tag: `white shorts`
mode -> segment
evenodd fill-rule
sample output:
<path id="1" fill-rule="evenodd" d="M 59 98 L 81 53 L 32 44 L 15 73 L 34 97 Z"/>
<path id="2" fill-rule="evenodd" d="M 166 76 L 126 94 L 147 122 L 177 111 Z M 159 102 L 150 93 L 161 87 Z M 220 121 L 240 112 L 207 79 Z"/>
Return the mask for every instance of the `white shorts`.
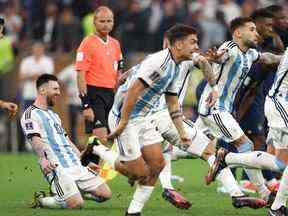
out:
<path id="1" fill-rule="evenodd" d="M 59 166 L 54 171 L 46 176 L 46 178 L 50 184 L 52 192 L 58 195 L 59 200 L 63 200 L 64 201 L 68 199 L 72 196 L 81 192 L 79 191 L 89 192 L 94 190 L 104 183 L 104 181 L 97 173 L 86 167 L 80 166 L 76 166 L 68 168 L 63 168 Z"/>
<path id="2" fill-rule="evenodd" d="M 238 139 L 242 136 L 244 135 L 244 133 L 238 123 L 230 113 L 223 111 L 225 112 L 214 113 L 216 114 L 211 114 L 207 116 L 201 116 L 202 119 L 204 123 L 210 130 L 215 137 L 220 138 L 227 142 L 232 142 Z"/>
<path id="3" fill-rule="evenodd" d="M 136 159 L 141 156 L 141 148 L 144 146 L 160 143 L 163 141 L 161 134 L 157 131 L 156 126 L 152 121 L 150 121 L 148 117 L 141 117 L 130 120 L 128 124 L 120 136 L 116 140 L 118 148 L 119 154 L 119 161 L 131 161 Z M 119 121 L 119 118 L 115 116 L 112 112 L 110 112 L 108 122 L 109 122 L 109 126 L 112 132 L 117 126 Z"/>
<path id="4" fill-rule="evenodd" d="M 288 128 L 276 128 L 270 127 L 269 130 L 267 137 L 267 143 L 272 144 L 275 148 L 276 149 L 288 149 Z"/>
<path id="5" fill-rule="evenodd" d="M 156 124 L 159 131 L 164 139 L 173 145 L 175 145 L 179 147 L 183 144 L 180 138 L 177 130 L 173 123 L 173 122 L 170 117 L 169 111 L 166 109 L 163 110 L 159 111 L 150 116 L 150 117 Z M 201 157 L 205 149 L 210 142 L 210 141 L 207 136 L 206 136 L 199 130 L 194 125 L 192 121 L 184 119 L 184 125 L 185 129 L 191 138 L 192 143 L 190 147 L 189 148 L 189 153 Z"/>
<path id="6" fill-rule="evenodd" d="M 265 115 L 267 119 L 268 122 L 268 126 L 272 128 L 287 128 L 288 126 L 288 102 L 282 97 L 277 96 L 279 97 L 272 98 L 268 96 L 267 95 L 265 102 Z"/>

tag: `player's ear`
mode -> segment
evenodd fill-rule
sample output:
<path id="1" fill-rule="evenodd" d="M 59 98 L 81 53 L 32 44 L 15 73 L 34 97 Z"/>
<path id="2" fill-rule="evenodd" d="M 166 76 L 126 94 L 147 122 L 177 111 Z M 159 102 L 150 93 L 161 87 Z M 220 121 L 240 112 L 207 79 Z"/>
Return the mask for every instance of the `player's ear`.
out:
<path id="1" fill-rule="evenodd" d="M 183 46 L 183 41 L 181 40 L 177 40 L 176 42 L 175 40 L 174 46 L 175 46 L 177 50 L 181 50 L 183 48 L 182 44 Z"/>
<path id="2" fill-rule="evenodd" d="M 46 93 L 46 89 L 44 87 L 40 87 L 39 90 L 38 90 L 41 95 L 45 94 Z"/>
<path id="3" fill-rule="evenodd" d="M 236 37 L 240 38 L 241 36 L 241 28 L 239 28 L 235 30 L 234 33 L 236 36 Z"/>

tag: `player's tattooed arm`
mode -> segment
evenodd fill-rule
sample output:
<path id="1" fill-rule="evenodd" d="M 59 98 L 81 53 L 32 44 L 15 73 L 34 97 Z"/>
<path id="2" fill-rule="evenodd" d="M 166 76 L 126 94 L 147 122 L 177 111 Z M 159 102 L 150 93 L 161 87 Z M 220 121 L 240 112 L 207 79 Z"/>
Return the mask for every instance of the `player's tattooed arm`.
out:
<path id="1" fill-rule="evenodd" d="M 48 150 L 47 145 L 40 136 L 36 135 L 31 135 L 31 137 L 29 137 L 30 142 L 35 152 L 39 158 L 46 158 L 47 152 L 49 152 L 49 148 Z"/>
<path id="2" fill-rule="evenodd" d="M 259 62 L 266 65 L 277 65 L 279 64 L 282 57 L 282 55 L 277 55 L 272 53 L 266 52 L 260 54 Z"/>
<path id="3" fill-rule="evenodd" d="M 47 157 L 47 153 L 48 155 L 50 150 L 47 147 L 47 145 L 40 136 L 34 135 L 36 136 L 31 136 L 30 141 L 31 144 L 35 152 L 39 158 L 39 163 L 45 175 L 49 173 L 57 167 L 57 164 L 50 162 Z"/>
<path id="4" fill-rule="evenodd" d="M 206 58 L 200 55 L 196 58 L 196 60 L 195 64 L 197 64 L 202 71 L 204 75 L 205 78 L 211 87 L 212 90 L 211 91 L 207 99 L 206 100 L 207 106 L 209 107 L 213 106 L 216 102 L 219 96 L 219 95 L 216 78 L 213 72 L 212 67 Z"/>
<path id="5" fill-rule="evenodd" d="M 215 86 L 216 84 L 216 78 L 214 74 L 213 73 L 212 67 L 210 63 L 208 61 L 204 56 L 199 55 L 196 59 L 195 62 L 199 67 L 201 71 L 202 71 L 205 78 L 207 80 L 211 87 Z"/>
<path id="6" fill-rule="evenodd" d="M 170 115 L 171 118 L 175 126 L 184 145 L 189 146 L 191 143 L 191 141 L 188 134 L 186 132 L 183 122 L 183 115 L 180 108 L 179 104 L 178 97 L 174 95 L 166 94 L 165 97 L 168 108 Z"/>

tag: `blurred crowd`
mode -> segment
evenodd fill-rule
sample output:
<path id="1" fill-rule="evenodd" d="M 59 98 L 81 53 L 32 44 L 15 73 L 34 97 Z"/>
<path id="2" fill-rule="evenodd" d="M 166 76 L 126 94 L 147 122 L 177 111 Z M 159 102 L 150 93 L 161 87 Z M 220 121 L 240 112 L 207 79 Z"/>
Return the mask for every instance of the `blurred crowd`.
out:
<path id="1" fill-rule="evenodd" d="M 228 23 L 234 18 L 240 16 L 250 16 L 255 9 L 275 4 L 288 8 L 288 0 L 120 0 L 4 0 L 0 0 L 0 17 L 5 18 L 5 38 L 0 41 L 0 98 L 7 99 L 17 102 L 21 101 L 22 111 L 36 95 L 33 90 L 33 79 L 42 73 L 54 73 L 59 75 L 67 89 L 69 109 L 71 113 L 70 122 L 75 125 L 75 113 L 79 113 L 79 99 L 75 97 L 77 93 L 75 80 L 69 80 L 70 75 L 73 71 L 74 54 L 83 37 L 94 31 L 93 20 L 93 11 L 100 5 L 107 5 L 113 10 L 115 17 L 115 23 L 112 35 L 120 41 L 127 68 L 140 60 L 146 54 L 161 49 L 163 34 L 168 28 L 176 23 L 184 23 L 196 27 L 199 35 L 200 48 L 204 50 L 214 46 L 218 46 L 224 41 L 230 38 Z M 278 33 L 286 47 L 288 43 L 288 38 L 286 33 L 288 28 L 287 24 L 278 22 L 282 31 Z M 59 60 L 64 56 L 68 56 L 68 60 L 59 67 Z M 1 132 L 1 115 L 0 118 L 0 135 L 7 132 Z M 39 60 L 41 64 L 35 64 L 35 59 Z M 11 93 L 11 88 L 16 90 Z M 282 16 L 278 18 L 284 20 Z M 77 131 L 73 131 L 74 136 Z"/>

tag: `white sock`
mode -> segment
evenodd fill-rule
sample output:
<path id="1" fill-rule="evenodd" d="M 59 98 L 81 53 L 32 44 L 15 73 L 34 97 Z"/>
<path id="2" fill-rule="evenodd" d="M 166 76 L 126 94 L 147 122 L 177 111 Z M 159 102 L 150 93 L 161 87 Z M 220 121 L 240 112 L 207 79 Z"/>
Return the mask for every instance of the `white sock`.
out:
<path id="1" fill-rule="evenodd" d="M 40 198 L 39 200 L 42 206 L 48 208 L 67 208 L 65 201 L 59 199 L 59 197 L 57 200 L 57 196 L 52 196 L 54 197 L 48 197 Z"/>
<path id="2" fill-rule="evenodd" d="M 95 146 L 93 146 L 93 154 L 100 156 L 100 158 L 107 162 L 114 170 L 115 168 L 115 161 L 117 160 L 118 156 L 119 155 L 115 152 L 111 150 L 105 146 L 100 144 L 101 145 Z"/>
<path id="3" fill-rule="evenodd" d="M 226 164 L 230 166 L 239 166 L 249 168 L 260 169 L 264 169 L 278 172 L 282 172 L 285 169 L 286 165 L 281 161 L 274 156 L 268 153 L 260 151 L 252 151 L 254 152 L 240 153 L 229 153 L 226 155 L 225 160 Z"/>
<path id="4" fill-rule="evenodd" d="M 163 154 L 165 161 L 166 165 L 165 166 L 161 172 L 159 176 L 159 179 L 162 186 L 162 188 L 170 189 L 174 189 L 171 183 L 171 156 L 170 152 L 166 152 L 168 153 L 163 153 Z"/>
<path id="5" fill-rule="evenodd" d="M 216 157 L 214 156 L 216 155 L 211 155 L 207 160 L 208 163 L 210 167 L 212 166 L 214 162 Z"/>
<path id="6" fill-rule="evenodd" d="M 137 213 L 141 212 L 146 202 L 150 197 L 153 191 L 154 187 L 155 186 L 151 186 L 137 185 L 136 189 L 134 193 L 132 201 L 131 201 L 128 209 L 128 213 Z"/>
<path id="7" fill-rule="evenodd" d="M 216 180 L 220 182 L 228 192 L 229 193 L 231 197 L 235 197 L 242 196 L 244 195 L 238 185 L 229 167 L 225 167 L 227 168 L 222 169 L 218 175 L 217 174 Z"/>
<path id="8" fill-rule="evenodd" d="M 257 169 L 244 169 L 246 173 L 249 178 L 250 181 L 256 186 L 257 190 L 261 197 L 262 198 L 267 200 L 269 196 L 270 192 L 270 191 L 265 184 L 265 181 L 261 170 Z"/>
<path id="9" fill-rule="evenodd" d="M 280 208 L 282 206 L 286 206 L 286 204 L 288 196 L 288 168 L 287 166 L 285 170 L 284 170 L 280 184 L 280 186 L 275 199 L 271 207 L 271 209 L 276 210 Z"/>

